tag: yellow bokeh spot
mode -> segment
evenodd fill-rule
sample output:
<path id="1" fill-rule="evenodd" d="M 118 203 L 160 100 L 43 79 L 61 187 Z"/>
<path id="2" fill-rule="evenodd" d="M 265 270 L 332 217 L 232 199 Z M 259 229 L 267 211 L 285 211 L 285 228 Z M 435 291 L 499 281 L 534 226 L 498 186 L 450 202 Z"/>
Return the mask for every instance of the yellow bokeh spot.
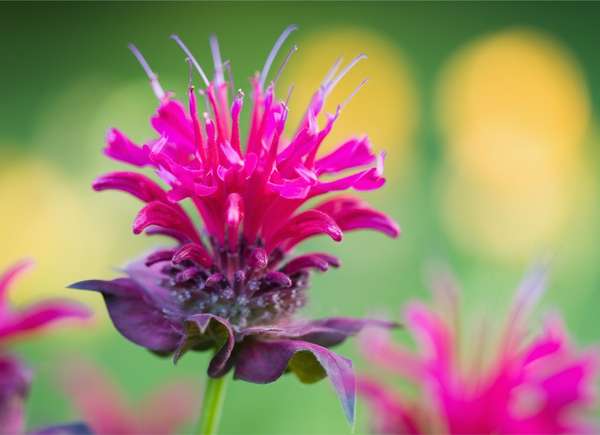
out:
<path id="1" fill-rule="evenodd" d="M 278 85 L 278 93 L 285 94 L 292 83 L 294 88 L 290 103 L 290 122 L 294 127 L 300 121 L 312 96 L 331 67 L 339 57 L 343 57 L 345 65 L 362 52 L 369 58 L 361 61 L 337 86 L 328 98 L 325 108 L 328 113 L 334 113 L 337 106 L 345 100 L 365 78 L 369 80 L 352 99 L 343 111 L 332 132 L 321 148 L 321 153 L 329 151 L 350 137 L 368 135 L 377 151 L 386 150 L 387 175 L 391 176 L 402 169 L 399 164 L 407 158 L 407 152 L 418 117 L 415 85 L 408 68 L 398 48 L 377 34 L 363 29 L 351 28 L 342 28 L 315 33 L 298 43 L 299 49 L 290 62 Z"/>
<path id="2" fill-rule="evenodd" d="M 36 265 L 15 287 L 9 294 L 15 304 L 22 304 L 51 297 L 84 299 L 99 307 L 101 303 L 101 298 L 82 295 L 77 292 L 66 290 L 65 286 L 77 280 L 93 277 L 106 277 L 110 272 L 106 268 L 111 240 L 110 223 L 97 214 L 83 197 L 84 193 L 71 188 L 69 182 L 49 164 L 28 158 L 5 157 L 0 171 L 0 198 L 4 205 L 0 220 L 0 239 L 3 248 L 0 252 L 0 266 L 2 270 L 22 258 L 32 258 Z"/>
<path id="3" fill-rule="evenodd" d="M 586 86 L 577 64 L 568 51 L 556 42 L 541 34 L 527 30 L 510 30 L 479 40 L 454 56 L 442 76 L 439 97 L 440 116 L 444 129 L 449 155 L 455 165 L 472 172 L 483 181 L 497 184 L 526 182 L 528 178 L 538 176 L 537 172 L 568 171 L 577 161 L 579 148 L 589 128 L 590 108 Z"/>
<path id="4" fill-rule="evenodd" d="M 510 192 L 496 189 L 477 183 L 459 173 L 450 171 L 440 174 L 439 181 L 442 220 L 450 234 L 463 246 L 475 252 L 483 251 L 496 258 L 516 262 L 530 261 L 534 258 L 551 253 L 564 251 L 569 243 L 582 228 L 581 219 L 586 214 L 595 193 L 594 179 L 585 167 L 581 167 L 576 178 L 563 179 L 550 177 L 541 182 L 532 182 Z"/>
<path id="5" fill-rule="evenodd" d="M 439 183 L 443 219 L 450 233 L 462 246 L 509 260 L 521 260 L 558 247 L 569 226 L 588 206 L 592 186 L 587 169 L 584 144 L 590 125 L 590 105 L 586 85 L 577 63 L 566 49 L 545 35 L 529 30 L 508 30 L 477 40 L 454 56 L 440 78 L 439 111 L 448 161 Z"/>

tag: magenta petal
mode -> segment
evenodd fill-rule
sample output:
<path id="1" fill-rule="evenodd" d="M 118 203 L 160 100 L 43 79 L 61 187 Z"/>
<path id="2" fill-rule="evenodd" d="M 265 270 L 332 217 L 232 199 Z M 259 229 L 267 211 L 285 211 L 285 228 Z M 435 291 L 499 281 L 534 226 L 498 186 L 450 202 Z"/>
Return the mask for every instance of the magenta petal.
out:
<path id="1" fill-rule="evenodd" d="M 339 191 L 353 188 L 356 190 L 364 191 L 377 189 L 381 187 L 385 184 L 385 179 L 381 176 L 380 171 L 376 168 L 372 168 L 332 181 L 319 183 L 311 189 L 310 196 L 312 197 L 329 192 Z"/>
<path id="2" fill-rule="evenodd" d="M 274 382 L 288 369 L 294 372 L 301 381 L 308 383 L 315 382 L 327 376 L 332 384 L 340 400 L 346 416 L 350 423 L 354 423 L 355 403 L 355 378 L 351 361 L 338 355 L 324 347 L 307 342 L 295 340 L 248 340 L 242 347 L 237 355 L 234 378 L 261 384 Z"/>
<path id="3" fill-rule="evenodd" d="M 289 219 L 266 243 L 268 252 L 276 247 L 281 245 L 285 250 L 289 250 L 302 241 L 310 237 L 317 235 L 327 235 L 336 241 L 341 241 L 343 235 L 342 231 L 334 220 L 326 214 L 318 210 L 311 209 L 298 214 Z"/>
<path id="4" fill-rule="evenodd" d="M 33 263 L 31 260 L 22 260 L 11 267 L 0 275 L 0 307 L 4 306 L 6 297 L 6 293 L 8 289 L 15 280 L 23 273 L 27 270 L 32 267 Z"/>
<path id="5" fill-rule="evenodd" d="M 13 434 L 21 434 L 24 429 L 24 401 L 28 393 L 32 375 L 30 370 L 23 365 L 21 361 L 11 356 L 4 355 L 0 357 L 0 429 L 2 429 L 2 433 Z"/>
<path id="6" fill-rule="evenodd" d="M 312 253 L 297 257 L 286 264 L 281 270 L 283 272 L 290 275 L 302 270 L 315 269 L 322 271 L 326 271 L 330 266 L 335 267 L 339 267 L 340 263 L 336 257 L 323 253 Z"/>
<path id="7" fill-rule="evenodd" d="M 381 232 L 391 237 L 395 238 L 400 234 L 400 230 L 396 222 L 383 213 L 372 208 L 365 202 L 355 198 L 349 197 L 337 197 L 319 204 L 315 208 L 324 212 L 333 218 L 343 231 L 348 231 L 362 229 L 369 229 Z"/>
<path id="8" fill-rule="evenodd" d="M 108 156 L 112 158 L 135 166 L 142 167 L 150 164 L 149 155 L 148 150 L 136 145 L 117 129 L 110 129 L 107 135 L 107 146 L 104 150 L 104 153 Z"/>
<path id="9" fill-rule="evenodd" d="M 186 260 L 190 260 L 196 263 L 205 267 L 210 267 L 212 264 L 212 259 L 210 255 L 203 246 L 197 243 L 190 243 L 182 246 L 176 251 L 172 258 L 173 263 L 177 264 L 182 262 Z"/>
<path id="10" fill-rule="evenodd" d="M 268 184 L 271 189 L 275 192 L 279 193 L 283 198 L 290 199 L 301 199 L 306 198 L 311 188 L 314 183 L 307 180 L 304 178 L 300 177 L 295 179 L 287 180 L 283 180 L 280 182 L 276 182 L 270 181 Z"/>
<path id="11" fill-rule="evenodd" d="M 166 201 L 166 195 L 162 188 L 156 183 L 144 175 L 132 172 L 112 172 L 98 178 L 92 184 L 93 189 L 97 191 L 101 191 L 110 189 L 115 190 L 120 190 L 129 193 L 144 202 L 159 201 Z"/>
<path id="12" fill-rule="evenodd" d="M 364 138 L 360 140 L 355 138 L 346 142 L 329 154 L 321 158 L 315 162 L 315 167 L 319 175 L 338 172 L 355 167 L 369 165 L 375 161 L 375 156 L 372 152 L 368 139 Z"/>
<path id="13" fill-rule="evenodd" d="M 195 230 L 192 226 L 187 217 L 180 209 L 173 205 L 157 201 L 154 201 L 147 204 L 138 214 L 133 225 L 134 234 L 139 234 L 145 229 L 150 226 L 156 226 L 173 229 L 185 235 L 192 240 L 197 240 L 198 236 Z"/>
<path id="14" fill-rule="evenodd" d="M 130 279 L 121 278 L 112 281 L 92 280 L 79 282 L 68 286 L 75 289 L 99 291 L 103 295 L 111 320 L 118 331 L 129 340 L 152 351 L 164 354 L 172 353 L 179 343 L 182 333 L 175 322 L 168 319 L 163 312 L 160 307 L 156 306 L 151 299 L 140 286 Z"/>
<path id="15" fill-rule="evenodd" d="M 16 335 L 34 331 L 42 328 L 56 321 L 68 318 L 78 318 L 82 319 L 90 317 L 91 313 L 88 309 L 76 303 L 60 301 L 44 302 L 31 306 L 23 311 L 9 315 L 0 325 L 0 340 Z"/>
<path id="16" fill-rule="evenodd" d="M 176 143 L 181 146 L 186 146 L 193 150 L 194 136 L 191 120 L 187 117 L 184 106 L 176 100 L 167 99 L 162 102 L 156 114 L 151 119 L 151 124 L 161 137 L 166 137 L 169 142 Z"/>
<path id="17" fill-rule="evenodd" d="M 185 323 L 186 333 L 185 340 L 179 346 L 174 357 L 176 362 L 188 349 L 198 345 L 203 348 L 207 347 L 207 342 L 216 348 L 217 350 L 208 367 L 208 374 L 212 377 L 221 377 L 230 369 L 230 359 L 235 343 L 234 334 L 230 324 L 227 320 L 212 314 L 197 314 L 186 319 Z"/>

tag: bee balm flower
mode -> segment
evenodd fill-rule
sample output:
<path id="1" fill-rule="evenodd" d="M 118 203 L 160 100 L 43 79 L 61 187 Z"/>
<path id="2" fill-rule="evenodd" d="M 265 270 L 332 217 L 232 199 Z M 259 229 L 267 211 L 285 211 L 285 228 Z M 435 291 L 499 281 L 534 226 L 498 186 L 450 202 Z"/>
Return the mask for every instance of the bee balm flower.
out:
<path id="1" fill-rule="evenodd" d="M 249 129 L 244 142 L 239 124 L 245 95 L 240 90 L 229 106 L 228 87 L 216 37 L 210 38 L 215 67 L 215 76 L 211 82 L 179 37 L 173 36 L 205 83 L 200 93 L 206 102 L 206 111 L 200 117 L 198 96 L 193 86 L 189 87 L 187 107 L 162 90 L 157 78 L 136 48 L 131 48 L 148 75 L 160 105 L 150 121 L 158 136 L 139 147 L 118 130 L 109 131 L 106 155 L 131 165 L 151 168 L 168 187 L 167 191 L 148 177 L 136 172 L 113 172 L 94 181 L 94 190 L 115 189 L 125 191 L 145 203 L 132 225 L 134 233 L 162 234 L 175 239 L 176 246 L 158 250 L 125 267 L 126 277 L 110 281 L 93 280 L 77 283 L 71 287 L 102 292 L 114 325 L 126 338 L 156 353 L 180 358 L 188 350 L 217 350 L 207 372 L 212 377 L 221 377 L 233 368 L 235 378 L 257 383 L 273 382 L 289 369 L 305 382 L 314 382 L 328 375 L 339 395 L 349 419 L 353 419 L 354 383 L 351 362 L 326 349 L 355 334 L 368 323 L 391 326 L 384 322 L 345 318 L 333 318 L 315 321 L 293 320 L 293 316 L 306 302 L 310 274 L 340 265 L 334 256 L 320 252 L 294 256 L 293 248 L 311 236 L 326 235 L 339 242 L 346 231 L 372 229 L 396 238 L 400 230 L 390 218 L 353 196 L 335 196 L 303 209 L 306 202 L 326 194 L 350 190 L 373 190 L 383 186 L 382 157 L 374 155 L 367 138 L 351 138 L 327 155 L 319 156 L 319 148 L 339 116 L 343 105 L 320 127 L 317 120 L 328 94 L 362 55 L 338 73 L 340 62 L 336 63 L 312 99 L 304 117 L 294 134 L 288 139 L 284 133 L 288 111 L 286 103 L 276 98 L 273 83 L 265 88 L 269 68 L 293 27 L 287 28 L 275 44 L 260 75 L 253 77 Z M 189 198 L 205 227 L 200 232 L 180 203 Z"/>
<path id="2" fill-rule="evenodd" d="M 0 276 L 0 427 L 3 433 L 18 434 L 24 430 L 24 402 L 28 393 L 32 375 L 31 371 L 18 359 L 6 352 L 6 347 L 13 339 L 18 338 L 27 333 L 35 332 L 48 326 L 58 320 L 68 318 L 84 318 L 89 315 L 88 311 L 79 306 L 72 303 L 52 301 L 40 303 L 20 311 L 15 311 L 10 308 L 8 298 L 9 287 L 16 278 L 32 265 L 29 261 L 23 261 L 10 268 Z"/>
<path id="3" fill-rule="evenodd" d="M 444 297 L 447 310 L 432 310 L 417 302 L 407 308 L 405 317 L 407 327 L 417 341 L 419 352 L 413 352 L 394 344 L 381 334 L 370 335 L 364 342 L 364 355 L 375 365 L 392 371 L 419 387 L 417 398 L 412 399 L 371 378 L 365 377 L 359 380 L 359 391 L 373 409 L 373 430 L 378 433 L 516 434 L 521 433 L 553 434 L 558 433 L 593 433 L 595 428 L 585 416 L 592 403 L 597 375 L 597 353 L 589 351 L 578 352 L 568 338 L 560 322 L 555 318 L 547 322 L 542 332 L 529 336 L 526 326 L 527 316 L 535 300 L 542 293 L 545 277 L 537 270 L 523 282 L 513 306 L 498 346 L 488 346 L 494 339 L 488 334 L 482 335 L 481 340 L 459 341 L 456 293 L 443 291 L 452 288 L 449 281 L 440 282 L 438 296 Z M 470 351 L 473 358 L 465 358 L 465 353 Z"/>

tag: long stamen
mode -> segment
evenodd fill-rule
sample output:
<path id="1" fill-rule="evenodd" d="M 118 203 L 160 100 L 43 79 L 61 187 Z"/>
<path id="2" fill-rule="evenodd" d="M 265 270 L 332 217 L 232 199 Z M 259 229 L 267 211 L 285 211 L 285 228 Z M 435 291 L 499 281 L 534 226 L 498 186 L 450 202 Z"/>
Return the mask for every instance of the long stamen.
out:
<path id="1" fill-rule="evenodd" d="M 216 85 L 218 86 L 224 82 L 223 70 L 223 66 L 217 37 L 214 34 L 210 36 L 209 41 L 213 58 L 215 70 L 215 77 Z"/>
<path id="2" fill-rule="evenodd" d="M 295 88 L 295 85 L 293 84 L 289 87 L 288 91 L 287 98 L 286 96 L 285 105 L 287 111 L 287 107 L 289 107 L 289 102 L 291 98 L 293 92 Z"/>
<path id="3" fill-rule="evenodd" d="M 260 88 L 263 89 L 268 73 L 277 54 L 283 44 L 289 35 L 298 28 L 296 25 L 290 25 L 285 29 L 276 41 L 273 47 L 268 56 L 260 75 Z"/>
<path id="4" fill-rule="evenodd" d="M 287 65 L 292 55 L 298 50 L 298 47 L 295 43 L 293 46 L 288 52 L 284 60 L 278 70 L 273 81 L 274 84 L 276 84 L 281 75 L 283 71 Z"/>
<path id="5" fill-rule="evenodd" d="M 165 93 L 163 89 L 158 80 L 158 76 L 153 72 L 146 60 L 141 53 L 134 44 L 130 43 L 128 47 L 140 64 L 150 81 L 151 87 L 154 93 L 159 100 L 161 100 L 165 97 Z"/>
<path id="6" fill-rule="evenodd" d="M 228 80 L 231 93 L 233 96 L 235 93 L 234 80 L 231 66 L 231 62 L 227 59 L 223 64 L 224 67 L 227 73 Z"/>
<path id="7" fill-rule="evenodd" d="M 345 108 L 345 107 L 352 99 L 358 92 L 368 81 L 368 79 L 364 79 L 353 91 L 339 106 L 339 110 L 341 110 Z"/>
<path id="8" fill-rule="evenodd" d="M 321 87 L 326 87 L 326 86 L 332 79 L 339 68 L 343 59 L 342 57 L 338 57 L 334 64 L 327 73 L 324 79 L 322 80 Z"/>
<path id="9" fill-rule="evenodd" d="M 366 54 L 362 53 L 354 58 L 339 74 L 325 85 L 325 91 L 327 95 L 355 65 L 360 61 L 367 58 Z"/>
<path id="10" fill-rule="evenodd" d="M 174 40 L 191 61 L 194 66 L 202 78 L 206 86 L 209 86 L 209 81 L 206 75 L 201 67 L 195 58 L 187 47 L 183 42 L 178 35 L 174 34 L 169 37 Z"/>
<path id="11" fill-rule="evenodd" d="M 185 60 L 188 66 L 188 89 L 192 87 L 193 85 L 193 66 L 191 61 L 189 57 L 188 56 Z"/>

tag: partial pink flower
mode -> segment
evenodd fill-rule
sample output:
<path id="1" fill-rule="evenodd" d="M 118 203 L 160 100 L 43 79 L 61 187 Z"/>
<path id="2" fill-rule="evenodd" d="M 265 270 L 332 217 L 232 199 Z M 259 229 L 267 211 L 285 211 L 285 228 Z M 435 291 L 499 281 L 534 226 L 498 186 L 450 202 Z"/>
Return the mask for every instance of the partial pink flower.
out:
<path id="1" fill-rule="evenodd" d="M 7 342 L 16 338 L 20 338 L 25 334 L 37 332 L 48 327 L 57 321 L 69 318 L 76 318 L 83 319 L 90 316 L 89 310 L 74 302 L 53 300 L 41 302 L 20 310 L 12 310 L 9 303 L 8 296 L 9 287 L 18 277 L 32 266 L 32 261 L 24 260 L 11 267 L 0 276 L 0 347 L 6 346 Z"/>
<path id="2" fill-rule="evenodd" d="M 299 126 L 293 132 L 287 124 L 288 104 L 275 96 L 275 83 L 293 48 L 271 83 L 268 74 L 280 48 L 295 27 L 290 25 L 277 40 L 260 74 L 251 79 L 251 100 L 247 133 L 240 130 L 245 94 L 239 90 L 229 102 L 231 78 L 224 78 L 229 62 L 223 62 L 216 36 L 209 39 L 215 67 L 212 81 L 179 37 L 172 36 L 204 83 L 199 91 L 190 85 L 186 104 L 165 92 L 138 49 L 131 47 L 147 74 L 160 104 L 150 122 L 157 135 L 139 146 L 116 128 L 109 131 L 105 153 L 114 159 L 133 166 L 152 169 L 166 188 L 139 172 L 115 171 L 99 178 L 93 183 L 94 190 L 118 189 L 145 203 L 132 224 L 134 233 L 158 234 L 174 239 L 175 245 L 155 251 L 125 268 L 126 277 L 111 281 L 93 280 L 73 284 L 74 288 L 101 292 L 116 328 L 128 339 L 156 353 L 177 359 L 190 350 L 216 350 L 207 372 L 217 378 L 234 369 L 234 378 L 256 383 L 271 383 L 290 370 L 304 382 L 316 382 L 327 375 L 340 397 L 348 419 L 353 420 L 355 383 L 351 362 L 327 349 L 357 333 L 366 323 L 388 327 L 392 324 L 361 319 L 335 318 L 316 321 L 297 321 L 294 316 L 306 303 L 311 273 L 339 266 L 339 260 L 328 253 L 316 252 L 297 255 L 293 251 L 305 240 L 322 234 L 339 243 L 347 231 L 373 230 L 396 238 L 400 230 L 393 220 L 361 199 L 338 192 L 375 190 L 383 186 L 383 155 L 376 156 L 367 137 L 350 138 L 328 154 L 319 150 L 343 110 L 344 102 L 320 123 L 325 101 L 335 86 L 364 55 L 360 55 L 341 69 L 341 60 L 335 64 L 313 96 Z M 181 204 L 186 199 L 194 206 L 190 214 Z M 200 229 L 195 224 L 197 212 L 204 228 Z"/>
<path id="3" fill-rule="evenodd" d="M 182 426 L 194 420 L 200 399 L 196 389 L 188 382 L 169 383 L 161 387 L 136 404 L 131 403 L 116 383 L 97 367 L 91 363 L 80 360 L 69 364 L 60 376 L 63 386 L 79 415 L 94 434 L 130 435 L 148 434 L 165 435 L 180 433 Z"/>
<path id="4" fill-rule="evenodd" d="M 31 381 L 31 371 L 18 359 L 6 352 L 9 344 L 13 339 L 22 337 L 26 334 L 36 332 L 49 326 L 59 320 L 69 318 L 87 318 L 90 312 L 77 304 L 63 301 L 50 301 L 37 304 L 21 310 L 15 310 L 11 309 L 8 298 L 9 287 L 17 278 L 31 266 L 31 261 L 22 261 L 11 267 L 0 275 L 0 426 L 2 433 L 13 434 L 21 434 L 24 429 L 24 405 Z"/>
<path id="5" fill-rule="evenodd" d="M 556 316 L 549 319 L 540 332 L 530 335 L 527 325 L 529 315 L 545 284 L 545 273 L 540 269 L 529 275 L 521 285 L 499 340 L 482 326 L 476 333 L 481 339 L 466 341 L 458 312 L 458 292 L 449 279 L 440 280 L 435 287 L 437 307 L 433 310 L 418 302 L 410 304 L 405 312 L 405 322 L 417 345 L 417 352 L 393 343 L 384 331 L 366 332 L 362 344 L 365 358 L 375 366 L 397 375 L 415 386 L 418 392 L 414 395 L 369 376 L 360 377 L 359 392 L 372 409 L 372 428 L 375 433 L 404 434 L 442 433 L 453 434 L 547 434 L 594 433 L 600 429 L 588 414 L 593 409 L 598 371 L 598 349 L 578 351 L 570 340 L 560 320 Z"/>

